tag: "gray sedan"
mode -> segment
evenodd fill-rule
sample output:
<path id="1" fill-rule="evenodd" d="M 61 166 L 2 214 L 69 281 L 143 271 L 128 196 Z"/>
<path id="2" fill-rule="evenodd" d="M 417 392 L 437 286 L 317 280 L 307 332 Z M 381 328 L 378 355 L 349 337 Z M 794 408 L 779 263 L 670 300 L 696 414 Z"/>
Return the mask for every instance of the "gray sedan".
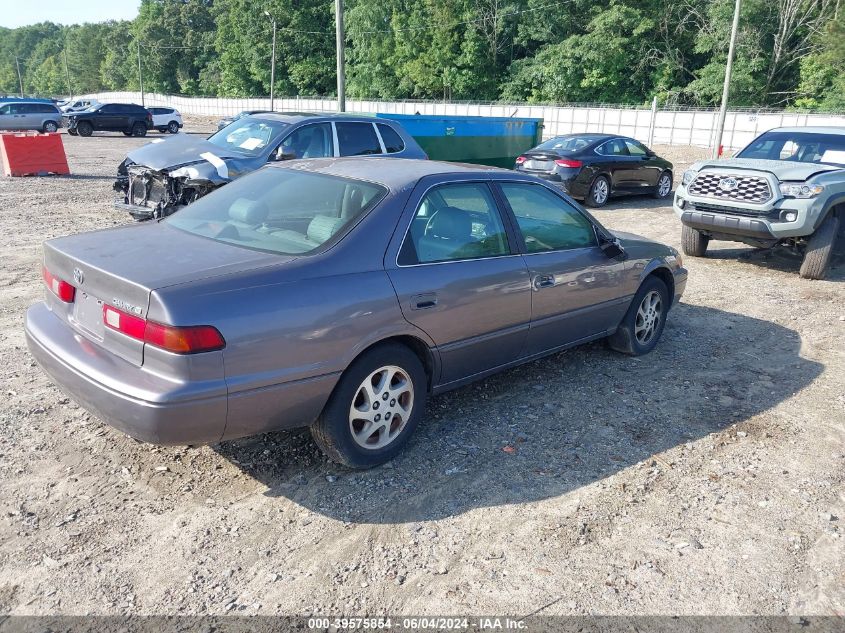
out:
<path id="1" fill-rule="evenodd" d="M 317 443 L 332 459 L 352 467 L 370 467 L 393 458 L 423 417 L 427 397 L 577 344 L 605 337 L 612 348 L 633 355 L 646 354 L 658 343 L 670 308 L 684 291 L 687 274 L 675 249 L 631 235 L 611 233 L 558 189 L 534 177 L 508 171 L 419 160 L 342 158 L 292 161 L 263 168 L 236 181 L 163 220 L 48 240 L 44 245 L 45 300 L 28 309 L 25 328 L 29 349 L 46 372 L 80 403 L 113 426 L 141 440 L 164 444 L 208 443 L 292 427 L 309 426 Z"/>

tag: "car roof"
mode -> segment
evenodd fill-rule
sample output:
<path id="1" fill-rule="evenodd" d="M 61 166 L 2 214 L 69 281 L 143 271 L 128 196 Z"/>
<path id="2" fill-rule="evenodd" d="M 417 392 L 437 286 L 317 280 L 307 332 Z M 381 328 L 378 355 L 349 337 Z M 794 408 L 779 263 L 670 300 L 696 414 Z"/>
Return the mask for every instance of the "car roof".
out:
<path id="1" fill-rule="evenodd" d="M 766 131 L 769 132 L 803 133 L 838 135 L 845 135 L 845 127 L 825 126 L 806 126 L 802 127 L 784 127 L 774 128 Z"/>
<path id="2" fill-rule="evenodd" d="M 479 176 L 508 175 L 517 176 L 518 172 L 490 166 L 416 159 L 410 159 L 386 157 L 342 157 L 337 158 L 303 159 L 271 164 L 269 168 L 298 169 L 313 172 L 379 183 L 391 188 L 396 188 L 416 181 L 426 176 L 448 174 L 474 174 Z"/>
<path id="3" fill-rule="evenodd" d="M 372 116 L 341 113 L 309 112 L 267 112 L 263 113 L 251 115 L 257 118 L 276 120 L 290 124 L 297 123 L 303 121 L 320 121 L 347 120 L 355 122 L 389 122 L 386 120 L 377 118 Z"/>

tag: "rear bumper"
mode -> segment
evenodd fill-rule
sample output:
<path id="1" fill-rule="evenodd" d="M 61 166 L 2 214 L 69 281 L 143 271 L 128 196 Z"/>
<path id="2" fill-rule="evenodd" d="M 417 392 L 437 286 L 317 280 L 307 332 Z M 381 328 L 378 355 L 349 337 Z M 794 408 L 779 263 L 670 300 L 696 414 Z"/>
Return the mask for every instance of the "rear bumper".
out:
<path id="1" fill-rule="evenodd" d="M 94 413 L 109 425 L 141 441 L 164 445 L 197 444 L 212 443 L 221 439 L 225 430 L 227 411 L 227 388 L 224 380 L 206 382 L 203 386 L 170 381 L 137 367 L 106 351 L 98 348 L 65 324 L 42 302 L 32 306 L 26 313 L 25 330 L 28 347 L 36 361 L 58 386 L 86 409 Z"/>

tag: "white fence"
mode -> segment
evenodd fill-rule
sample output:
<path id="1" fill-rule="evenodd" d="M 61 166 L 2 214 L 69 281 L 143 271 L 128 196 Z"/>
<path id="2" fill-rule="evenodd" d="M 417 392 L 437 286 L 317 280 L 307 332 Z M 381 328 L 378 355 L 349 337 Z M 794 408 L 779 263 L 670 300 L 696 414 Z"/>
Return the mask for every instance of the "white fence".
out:
<path id="1" fill-rule="evenodd" d="M 613 106 L 560 106 L 516 104 L 456 102 L 412 101 L 346 100 L 347 112 L 474 116 L 543 118 L 545 126 L 543 132 L 545 138 L 573 132 L 599 132 L 626 135 L 648 143 L 652 121 L 651 109 Z M 759 134 L 771 128 L 786 126 L 828 125 L 845 126 L 845 115 L 780 112 L 728 111 L 722 143 L 725 149 L 737 149 L 743 147 Z M 712 147 L 718 112 L 711 109 L 695 109 L 677 110 L 659 109 L 654 116 L 653 144 Z M 144 106 L 173 106 L 184 114 L 215 116 L 231 115 L 244 110 L 270 110 L 270 98 L 219 98 L 187 97 L 144 93 Z M 329 98 L 284 97 L 275 99 L 274 109 L 278 111 L 333 112 L 337 110 L 337 100 Z M 139 92 L 109 92 L 85 96 L 105 101 L 142 102 Z"/>

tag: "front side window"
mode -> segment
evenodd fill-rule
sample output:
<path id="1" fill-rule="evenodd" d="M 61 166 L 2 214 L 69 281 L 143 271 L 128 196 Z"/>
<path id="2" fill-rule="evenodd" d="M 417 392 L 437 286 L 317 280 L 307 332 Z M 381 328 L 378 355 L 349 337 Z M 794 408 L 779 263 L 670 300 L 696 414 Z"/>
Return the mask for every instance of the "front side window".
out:
<path id="1" fill-rule="evenodd" d="M 184 231 L 241 247 L 287 255 L 304 255 L 314 251 L 337 235 L 343 234 L 357 219 L 376 205 L 386 192 L 385 188 L 377 184 L 291 169 L 266 168 L 247 175 L 207 195 L 167 218 L 166 222 Z"/>
<path id="2" fill-rule="evenodd" d="M 245 117 L 236 121 L 209 137 L 209 142 L 228 151 L 253 156 L 261 155 L 270 144 L 275 147 L 281 136 L 290 125 L 286 123 L 274 120 Z"/>
<path id="3" fill-rule="evenodd" d="M 737 158 L 777 160 L 805 163 L 818 163 L 839 166 L 845 166 L 845 135 L 808 132 L 787 132 L 773 131 L 764 133 L 736 155 Z"/>
<path id="4" fill-rule="evenodd" d="M 381 146 L 372 123 L 350 122 L 335 122 L 338 140 L 340 156 L 354 156 L 382 154 Z"/>
<path id="5" fill-rule="evenodd" d="M 0 115 L 7 115 L 11 114 L 11 105 L 7 104 L 0 107 Z"/>
<path id="6" fill-rule="evenodd" d="M 430 190 L 421 201 L 406 235 L 399 258 L 400 265 L 409 265 L 483 258 L 510 254 L 502 219 L 488 186 L 484 183 L 459 183 L 439 186 Z"/>
<path id="7" fill-rule="evenodd" d="M 282 141 L 280 149 L 280 155 L 296 158 L 309 158 L 328 157 L 333 155 L 332 142 L 332 132 L 330 124 L 325 123 L 306 125 L 295 130 Z"/>
<path id="8" fill-rule="evenodd" d="M 504 195 L 514 213 L 528 253 L 575 249 L 596 246 L 597 242 L 592 223 L 574 207 L 541 185 L 502 183 L 501 187 Z"/>

